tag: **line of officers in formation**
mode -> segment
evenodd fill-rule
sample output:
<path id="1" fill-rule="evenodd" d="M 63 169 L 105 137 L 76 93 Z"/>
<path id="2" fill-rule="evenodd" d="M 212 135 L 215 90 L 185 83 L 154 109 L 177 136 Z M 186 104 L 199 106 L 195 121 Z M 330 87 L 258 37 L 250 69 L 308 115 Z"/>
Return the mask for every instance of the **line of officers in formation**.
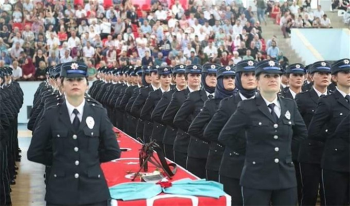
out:
<path id="1" fill-rule="evenodd" d="M 149 66 L 139 67 L 128 66 L 118 69 L 101 68 L 98 72 L 99 79 L 95 81 L 88 93 L 105 107 L 113 124 L 131 136 L 144 142 L 155 140 L 164 150 L 166 157 L 180 165 L 199 177 L 221 182 L 224 186 L 224 190 L 232 197 L 232 205 L 262 205 L 266 204 L 283 205 L 293 204 L 293 197 L 288 189 L 295 187 L 296 198 L 299 205 L 315 205 L 319 195 L 322 205 L 349 205 L 350 183 L 349 145 L 350 79 L 350 66 L 349 59 L 341 59 L 331 64 L 325 61 L 321 61 L 305 66 L 299 63 L 290 65 L 283 71 L 276 62 L 266 60 L 258 63 L 250 60 L 242 61 L 233 67 L 211 64 L 168 67 L 153 67 Z M 262 86 L 257 87 L 257 82 L 262 81 L 260 74 L 282 74 L 282 82 L 276 105 L 277 110 L 263 104 L 267 101 L 261 94 Z M 252 110 L 259 108 L 249 113 L 239 113 L 237 107 L 250 104 Z M 288 179 L 283 170 L 292 170 L 294 178 Z M 290 148 L 286 148 L 284 142 L 291 141 Z M 241 130 L 234 134 L 237 125 L 241 125 Z M 272 115 L 271 110 L 278 114 L 275 120 Z M 253 138 L 249 139 L 249 132 L 253 133 Z M 290 100 L 289 104 L 281 102 Z"/>
<path id="2" fill-rule="evenodd" d="M 11 189 L 10 185 L 17 183 L 15 181 L 17 173 L 18 168 L 15 163 L 21 160 L 21 151 L 18 146 L 17 125 L 19 111 L 23 104 L 23 92 L 19 85 L 17 81 L 12 81 L 12 68 L 8 67 L 0 68 L 0 205 L 11 205 L 11 200 L 10 195 Z"/>

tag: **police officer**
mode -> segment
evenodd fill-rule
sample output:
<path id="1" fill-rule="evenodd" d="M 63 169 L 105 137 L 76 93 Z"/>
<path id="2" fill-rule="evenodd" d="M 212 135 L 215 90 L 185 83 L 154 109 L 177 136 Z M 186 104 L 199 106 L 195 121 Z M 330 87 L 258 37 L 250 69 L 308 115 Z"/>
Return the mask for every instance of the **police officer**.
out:
<path id="1" fill-rule="evenodd" d="M 46 165 L 52 166 L 46 189 L 46 198 L 47 205 L 84 205 L 88 204 L 99 205 L 108 205 L 110 196 L 106 181 L 100 166 L 100 162 L 106 162 L 120 157 L 120 150 L 110 122 L 107 116 L 106 111 L 102 106 L 86 100 L 84 93 L 88 90 L 87 79 L 87 65 L 76 62 L 62 63 L 61 72 L 61 80 L 62 86 L 65 96 L 65 101 L 61 104 L 48 108 L 43 115 L 33 136 L 27 155 L 29 160 Z M 52 144 L 52 151 L 47 151 L 48 144 Z M 51 118 L 54 116 L 58 118 Z"/>
<path id="2" fill-rule="evenodd" d="M 166 120 L 167 118 L 169 122 L 163 121 L 163 116 L 166 112 L 168 105 L 174 106 L 175 101 L 171 102 L 173 94 L 178 91 L 188 91 L 187 87 L 187 83 L 185 77 L 185 65 L 180 64 L 174 67 L 172 72 L 173 76 L 173 79 L 175 83 L 175 87 L 168 92 L 163 93 L 162 97 L 159 101 L 152 113 L 152 118 L 154 122 L 160 124 L 165 125 L 165 129 L 164 134 L 162 137 L 162 142 L 164 150 L 165 156 L 170 160 L 174 161 L 173 146 L 177 131 L 177 128 L 173 126 L 172 121 L 174 119 L 168 118 L 170 116 L 165 116 Z M 185 98 L 185 95 L 179 95 L 183 97 L 183 100 L 178 101 L 183 102 Z M 179 92 L 175 99 L 178 99 L 178 95 L 184 92 Z"/>
<path id="3" fill-rule="evenodd" d="M 227 147 L 235 149 L 240 149 L 240 141 L 246 141 L 246 156 L 241 178 L 240 183 L 242 187 L 242 194 L 245 205 L 295 205 L 297 202 L 297 184 L 295 176 L 295 169 L 292 159 L 291 148 L 293 143 L 303 140 L 307 134 L 306 128 L 302 118 L 293 100 L 278 97 L 277 94 L 280 88 L 280 76 L 282 72 L 278 64 L 271 60 L 267 60 L 257 63 L 255 73 L 260 93 L 255 99 L 248 100 L 239 103 L 237 110 L 231 117 L 222 130 L 218 139 Z M 243 129 L 245 136 L 238 135 Z"/>
<path id="4" fill-rule="evenodd" d="M 324 146 L 323 142 L 312 140 L 308 138 L 300 144 L 300 148 L 298 160 L 300 164 L 300 169 L 302 185 L 302 192 L 300 205 L 316 205 L 318 194 L 323 194 L 323 188 L 321 175 L 322 171 L 320 164 Z M 319 61 L 310 66 L 308 72 L 313 83 L 311 88 L 308 91 L 297 94 L 295 99 L 300 113 L 307 127 L 309 127 L 312 118 L 316 109 L 320 97 L 328 95 L 327 88 L 330 82 L 331 76 L 331 71 L 330 66 L 327 62 Z M 326 138 L 327 132 L 327 128 L 325 127 L 321 130 L 324 134 L 320 135 Z M 320 196 L 321 202 L 321 206 L 325 204 L 323 195 Z M 324 66 L 321 64 L 327 64 Z"/>
<path id="5" fill-rule="evenodd" d="M 305 74 L 306 73 L 303 64 L 297 63 L 289 65 L 286 69 L 285 74 L 288 78 L 289 86 L 287 87 L 283 90 L 281 95 L 285 98 L 295 99 L 295 96 L 301 92 L 302 90 L 302 86 L 304 82 Z M 299 145 L 295 144 L 294 143 L 292 150 L 292 155 L 295 168 L 296 172 L 297 184 L 298 184 L 297 188 L 298 194 L 298 203 L 300 206 L 302 187 L 301 178 L 299 165 L 298 158 L 299 149 Z"/>
<path id="6" fill-rule="evenodd" d="M 177 132 L 173 147 L 174 155 L 174 159 L 177 164 L 185 168 L 186 168 L 187 153 L 187 149 L 189 142 L 189 136 L 187 132 L 184 128 L 179 128 L 175 123 L 175 118 L 179 110 L 186 99 L 189 93 L 195 92 L 200 90 L 201 82 L 201 75 L 202 69 L 200 65 L 188 65 L 185 70 L 186 74 L 187 83 L 188 87 L 184 90 L 173 93 L 172 99 L 165 112 L 163 116 L 163 121 L 172 126 L 178 128 Z"/>
<path id="7" fill-rule="evenodd" d="M 135 100 L 131 109 L 133 114 L 138 114 L 138 115 L 140 119 L 143 123 L 143 139 L 142 137 L 143 142 L 148 143 L 150 140 L 151 135 L 153 127 L 153 123 L 141 117 L 141 111 L 148 96 L 150 92 L 159 89 L 159 82 L 158 73 L 157 75 L 158 70 L 157 70 L 159 66 L 154 66 L 149 68 L 150 70 L 150 74 L 151 84 L 141 89 L 139 94 Z"/>
<path id="8" fill-rule="evenodd" d="M 305 80 L 302 87 L 302 91 L 307 91 L 311 89 L 313 85 L 312 78 L 310 73 L 310 69 L 312 65 L 313 64 L 308 64 L 310 65 L 306 65 L 305 68 L 306 73 L 305 77 Z"/>
<path id="9" fill-rule="evenodd" d="M 154 88 L 150 87 L 152 81 L 150 71 L 151 73 L 151 67 L 149 66 L 143 66 L 142 83 L 142 87 L 139 88 L 136 94 L 135 100 L 132 103 L 130 110 L 131 115 L 137 119 L 136 137 L 135 138 L 143 141 L 143 135 L 144 123 L 142 119 L 140 119 L 140 113 L 143 105 L 148 95 L 148 92 L 152 90 Z M 134 106 L 135 103 L 135 108 Z"/>
<path id="10" fill-rule="evenodd" d="M 202 73 L 201 80 L 203 87 L 199 91 L 191 92 L 186 99 L 177 113 L 174 119 L 174 124 L 183 131 L 187 132 L 190 125 L 203 107 L 204 103 L 207 99 L 213 99 L 216 85 L 217 81 L 216 76 L 217 69 L 220 66 L 213 64 L 204 64 L 202 67 Z M 204 141 L 192 135 L 189 139 L 185 139 L 177 142 L 181 144 L 181 149 L 186 149 L 187 156 L 186 167 L 192 173 L 201 178 L 205 178 L 206 176 L 205 168 L 209 147 L 208 141 Z"/>
<path id="11" fill-rule="evenodd" d="M 221 101 L 218 109 L 204 131 L 204 138 L 208 139 L 211 142 L 221 145 L 218 140 L 219 134 L 222 129 L 231 116 L 235 112 L 239 102 L 245 100 L 255 98 L 256 90 L 255 66 L 257 62 L 250 60 L 243 60 L 236 64 L 235 88 L 237 89 L 237 93 L 229 97 L 225 98 Z M 241 193 L 240 178 L 245 158 L 245 143 L 243 140 L 241 143 L 240 149 L 233 149 L 229 147 L 222 148 L 222 147 L 217 146 L 212 155 L 217 157 L 217 161 L 212 161 L 210 165 L 207 165 L 207 170 L 211 170 L 207 173 L 212 175 L 222 183 L 224 187 L 224 191 L 232 197 L 232 205 L 243 205 L 243 202 Z M 244 131 L 243 134 L 239 134 L 244 136 Z"/>
<path id="12" fill-rule="evenodd" d="M 129 123 L 128 127 L 129 133 L 128 133 L 131 137 L 136 138 L 137 134 L 136 132 L 138 119 L 131 114 L 131 107 L 135 100 L 138 95 L 140 89 L 143 85 L 143 71 L 141 66 L 137 66 L 135 72 L 137 76 L 137 82 L 132 92 L 132 94 L 127 103 L 125 107 L 125 112 L 129 117 Z"/>
<path id="13" fill-rule="evenodd" d="M 226 97 L 230 96 L 234 94 L 235 84 L 235 72 L 233 66 L 228 66 L 224 67 L 220 67 L 217 71 L 217 84 L 215 90 L 214 98 L 209 99 L 205 102 L 203 107 L 199 113 L 192 122 L 189 128 L 188 132 L 191 136 L 191 141 L 193 137 L 198 142 L 205 141 L 209 146 L 207 153 L 207 159 L 205 167 L 206 171 L 206 179 L 209 180 L 218 181 L 218 173 L 214 171 L 210 170 L 211 165 L 221 161 L 221 155 L 216 155 L 216 150 L 222 150 L 223 146 L 216 141 L 211 142 L 204 138 L 203 135 L 204 130 L 216 111 L 218 107 L 221 100 Z M 206 145 L 202 146 L 199 144 L 200 147 L 192 147 L 196 145 L 190 142 L 189 149 L 188 153 L 190 154 L 190 149 L 197 150 L 202 150 L 206 149 Z"/>
<path id="14" fill-rule="evenodd" d="M 337 86 L 336 90 L 331 94 L 320 99 L 317 108 L 309 126 L 308 135 L 308 139 L 318 141 L 325 143 L 324 150 L 321 162 L 322 171 L 322 175 L 326 205 L 348 205 L 349 201 L 349 174 L 350 170 L 349 159 L 349 144 L 348 139 L 350 134 L 343 131 L 336 134 L 335 131 L 345 117 L 349 115 L 350 111 L 350 59 L 346 58 L 337 61 L 331 65 L 331 71 L 333 80 L 336 82 Z M 324 137 L 324 133 L 320 133 L 327 124 L 328 135 Z M 320 67 L 325 67 L 328 65 L 325 62 L 321 63 Z"/>
<path id="15" fill-rule="evenodd" d="M 140 118 L 144 120 L 144 121 L 151 122 L 153 126 L 153 128 L 147 128 L 151 130 L 151 134 L 150 139 L 156 141 L 157 144 L 163 149 L 162 139 L 163 139 L 164 134 L 165 130 L 165 126 L 161 123 L 157 122 L 152 119 L 152 114 L 156 106 L 162 97 L 163 94 L 170 91 L 170 86 L 172 77 L 171 76 L 171 67 L 159 67 L 158 69 L 159 89 L 150 92 L 144 105 L 141 111 Z"/>

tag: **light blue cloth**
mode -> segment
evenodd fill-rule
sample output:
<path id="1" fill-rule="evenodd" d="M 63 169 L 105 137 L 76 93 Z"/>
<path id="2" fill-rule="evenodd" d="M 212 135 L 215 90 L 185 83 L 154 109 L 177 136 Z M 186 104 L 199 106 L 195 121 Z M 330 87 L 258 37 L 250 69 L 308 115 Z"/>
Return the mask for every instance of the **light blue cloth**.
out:
<path id="1" fill-rule="evenodd" d="M 134 182 L 120 184 L 109 188 L 112 199 L 120 199 L 125 201 L 129 200 L 133 200 L 146 199 L 154 197 L 162 192 L 167 194 L 182 195 L 201 196 L 217 198 L 221 196 L 225 195 L 222 184 L 213 181 L 199 180 L 192 180 L 188 178 L 172 182 L 172 186 L 168 188 L 163 188 L 159 185 L 154 183 Z"/>
<path id="2" fill-rule="evenodd" d="M 184 195 L 202 196 L 209 197 L 218 198 L 221 196 L 225 195 L 222 184 L 212 181 L 206 181 L 205 179 L 199 180 L 183 179 L 172 183 L 172 186 L 168 188 L 163 188 L 163 192 L 167 194 Z"/>
<path id="3" fill-rule="evenodd" d="M 161 193 L 163 191 L 162 190 L 161 186 L 154 183 L 138 182 L 132 182 L 128 183 L 123 183 L 109 188 L 110 194 L 113 199 L 120 199 L 124 201 L 131 200 L 135 200 L 151 198 Z"/>

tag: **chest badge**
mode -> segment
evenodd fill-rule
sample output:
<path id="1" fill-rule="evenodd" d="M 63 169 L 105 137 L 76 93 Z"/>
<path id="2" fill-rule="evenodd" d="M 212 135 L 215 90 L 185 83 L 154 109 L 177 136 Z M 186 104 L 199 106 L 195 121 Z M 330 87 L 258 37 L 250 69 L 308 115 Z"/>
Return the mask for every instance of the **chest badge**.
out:
<path id="1" fill-rule="evenodd" d="M 86 118 L 86 123 L 89 128 L 89 129 L 93 129 L 94 125 L 95 125 L 95 121 L 94 121 L 93 117 L 89 116 Z"/>
<path id="2" fill-rule="evenodd" d="M 291 116 L 290 112 L 287 110 L 285 114 L 285 116 L 289 121 L 291 117 Z"/>

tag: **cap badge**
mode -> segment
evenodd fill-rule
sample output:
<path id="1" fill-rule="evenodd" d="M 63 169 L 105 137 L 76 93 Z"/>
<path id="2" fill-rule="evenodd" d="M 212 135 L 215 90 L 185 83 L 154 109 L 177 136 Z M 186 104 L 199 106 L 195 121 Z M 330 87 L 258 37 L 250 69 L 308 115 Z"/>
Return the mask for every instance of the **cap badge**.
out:
<path id="1" fill-rule="evenodd" d="M 224 68 L 228 71 L 232 69 L 231 68 L 230 66 L 226 66 L 226 68 Z"/>
<path id="2" fill-rule="evenodd" d="M 132 67 L 133 66 L 129 66 L 130 70 Z"/>
<path id="3" fill-rule="evenodd" d="M 298 64 L 297 63 L 296 68 L 300 68 L 300 65 Z"/>
<path id="4" fill-rule="evenodd" d="M 344 62 L 344 64 L 349 64 L 350 63 L 348 59 L 345 59 Z"/>
<path id="5" fill-rule="evenodd" d="M 71 69 L 75 70 L 79 68 L 77 67 L 79 67 L 77 63 L 72 63 L 71 65 Z"/>
<path id="6" fill-rule="evenodd" d="M 250 66 L 253 66 L 254 64 L 254 62 L 253 61 L 249 61 L 246 63 Z"/>
<path id="7" fill-rule="evenodd" d="M 326 64 L 325 62 L 321 62 L 321 64 L 323 67 L 327 65 Z"/>
<path id="8" fill-rule="evenodd" d="M 197 69 L 197 66 L 195 65 L 194 64 L 193 69 Z"/>
<path id="9" fill-rule="evenodd" d="M 159 68 L 159 65 L 157 65 L 156 68 Z"/>
<path id="10" fill-rule="evenodd" d="M 270 67 L 275 66 L 275 62 L 273 61 L 269 61 L 269 66 L 272 66 Z"/>
<path id="11" fill-rule="evenodd" d="M 217 67 L 215 65 L 211 65 L 211 68 L 214 69 Z"/>
<path id="12" fill-rule="evenodd" d="M 168 68 L 166 68 L 165 67 L 164 72 L 167 72 L 168 70 Z"/>
<path id="13" fill-rule="evenodd" d="M 183 69 L 185 67 L 182 65 L 180 65 L 180 68 Z"/>

